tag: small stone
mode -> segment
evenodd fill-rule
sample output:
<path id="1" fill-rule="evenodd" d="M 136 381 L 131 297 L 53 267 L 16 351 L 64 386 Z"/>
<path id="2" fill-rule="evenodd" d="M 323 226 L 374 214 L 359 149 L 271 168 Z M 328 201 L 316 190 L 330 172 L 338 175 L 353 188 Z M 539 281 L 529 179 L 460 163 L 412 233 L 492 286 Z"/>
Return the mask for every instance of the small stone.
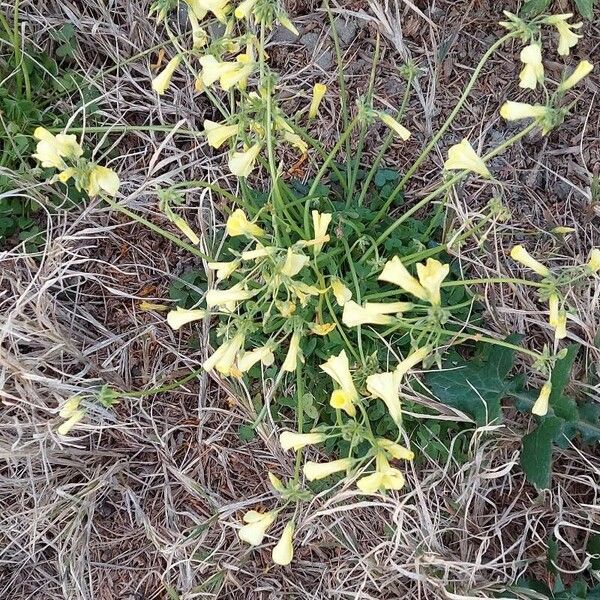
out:
<path id="1" fill-rule="evenodd" d="M 352 19 L 345 19 L 339 18 L 335 20 L 334 25 L 341 44 L 343 46 L 349 46 L 353 42 L 356 37 L 358 28 L 356 21 Z"/>
<path id="2" fill-rule="evenodd" d="M 298 36 L 296 35 L 286 28 L 280 25 L 275 28 L 272 34 L 272 41 L 275 43 L 279 43 L 281 44 L 286 43 L 290 43 L 294 42 L 298 40 Z"/>

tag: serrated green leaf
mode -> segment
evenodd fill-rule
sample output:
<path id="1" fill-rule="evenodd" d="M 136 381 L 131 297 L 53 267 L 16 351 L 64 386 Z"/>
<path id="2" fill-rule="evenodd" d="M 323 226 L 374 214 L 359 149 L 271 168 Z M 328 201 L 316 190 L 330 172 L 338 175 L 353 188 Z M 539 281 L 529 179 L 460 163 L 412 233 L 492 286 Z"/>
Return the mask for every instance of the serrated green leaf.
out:
<path id="1" fill-rule="evenodd" d="M 522 448 L 520 460 L 521 466 L 528 481 L 534 485 L 539 489 L 546 489 L 550 486 L 552 462 L 552 453 L 553 441 L 560 433 L 563 427 L 564 421 L 558 417 L 546 417 L 535 430 L 523 437 L 522 442 Z"/>
<path id="2" fill-rule="evenodd" d="M 595 4 L 595 0 L 575 0 L 575 3 L 581 15 L 585 18 L 591 20 L 593 17 L 594 8 Z"/>
<path id="3" fill-rule="evenodd" d="M 527 0 L 524 4 L 520 12 L 521 16 L 535 16 L 547 9 L 550 4 L 550 0 Z"/>

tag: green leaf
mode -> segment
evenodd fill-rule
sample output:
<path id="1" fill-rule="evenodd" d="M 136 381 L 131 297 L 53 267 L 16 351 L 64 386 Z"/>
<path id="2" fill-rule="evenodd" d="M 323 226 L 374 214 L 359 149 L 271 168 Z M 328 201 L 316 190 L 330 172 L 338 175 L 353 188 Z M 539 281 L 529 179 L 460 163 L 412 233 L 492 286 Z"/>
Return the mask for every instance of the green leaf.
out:
<path id="1" fill-rule="evenodd" d="M 251 425 L 247 424 L 239 425 L 238 432 L 238 436 L 240 440 L 245 441 L 249 441 L 255 438 L 256 434 L 255 430 Z"/>
<path id="2" fill-rule="evenodd" d="M 579 349 L 579 344 L 572 344 L 567 348 L 567 352 L 565 356 L 556 362 L 551 376 L 552 390 L 550 396 L 550 403 L 552 404 L 554 399 L 558 398 L 563 392 L 565 388 L 570 381 L 572 368 Z"/>
<path id="3" fill-rule="evenodd" d="M 595 0 L 575 0 L 575 3 L 581 15 L 585 18 L 590 20 L 593 18 L 593 14 L 595 2 Z"/>
<path id="4" fill-rule="evenodd" d="M 546 417 L 535 430 L 523 437 L 522 442 L 522 448 L 520 460 L 522 468 L 528 481 L 534 485 L 539 489 L 547 489 L 550 485 L 552 461 L 552 448 L 554 439 L 560 434 L 564 423 L 563 419 L 556 417 Z"/>
<path id="5" fill-rule="evenodd" d="M 587 554 L 596 555 L 597 557 L 591 559 L 590 563 L 592 570 L 600 570 L 600 534 L 594 534 L 589 538 L 586 550 Z"/>
<path id="6" fill-rule="evenodd" d="M 527 0 L 524 4 L 520 12 L 521 16 L 535 16 L 541 13 L 548 8 L 550 4 L 550 0 Z"/>

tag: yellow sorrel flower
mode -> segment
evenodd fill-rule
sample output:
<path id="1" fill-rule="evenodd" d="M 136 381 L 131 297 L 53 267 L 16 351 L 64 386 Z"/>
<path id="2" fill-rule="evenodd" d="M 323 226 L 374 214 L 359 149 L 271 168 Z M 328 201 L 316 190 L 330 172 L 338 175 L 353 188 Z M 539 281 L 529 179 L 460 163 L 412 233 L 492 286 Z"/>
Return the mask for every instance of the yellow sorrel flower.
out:
<path id="1" fill-rule="evenodd" d="M 600 249 L 595 248 L 590 251 L 587 266 L 592 272 L 596 272 L 600 271 Z"/>
<path id="2" fill-rule="evenodd" d="M 286 301 L 276 300 L 275 305 L 277 309 L 282 316 L 287 318 L 292 316 L 296 310 L 296 304 L 290 301 Z"/>
<path id="3" fill-rule="evenodd" d="M 430 349 L 426 347 L 423 347 L 418 349 L 412 353 L 406 358 L 399 363 L 396 368 L 396 372 L 399 373 L 400 377 L 404 376 L 407 372 L 425 359 L 430 353 Z"/>
<path id="4" fill-rule="evenodd" d="M 400 460 L 408 460 L 410 461 L 414 459 L 414 453 L 410 450 L 399 444 L 390 440 L 383 438 L 376 438 L 376 441 L 379 447 L 387 452 L 392 458 Z"/>
<path id="5" fill-rule="evenodd" d="M 283 364 L 281 370 L 285 372 L 292 372 L 296 370 L 298 361 L 299 360 L 303 361 L 300 350 L 300 333 L 294 332 L 290 341 L 290 345 L 285 359 Z"/>
<path id="6" fill-rule="evenodd" d="M 567 20 L 573 16 L 573 13 L 567 13 L 563 14 L 553 15 L 544 20 L 547 24 L 552 25 L 557 29 L 559 36 L 558 54 L 562 56 L 570 55 L 570 48 L 574 47 L 583 36 L 575 34 L 572 30 L 580 29 L 583 25 L 581 22 L 573 24 L 567 23 Z"/>
<path id="7" fill-rule="evenodd" d="M 188 13 L 188 19 L 190 22 L 192 29 L 192 49 L 198 49 L 206 45 L 208 41 L 208 37 L 206 31 L 202 28 L 200 26 L 197 18 L 193 11 L 189 10 Z"/>
<path id="8" fill-rule="evenodd" d="M 335 473 L 347 470 L 353 465 L 355 459 L 349 458 L 345 458 L 325 463 L 316 463 L 312 461 L 307 461 L 303 467 L 303 471 L 306 478 L 310 481 L 320 480 Z"/>
<path id="9" fill-rule="evenodd" d="M 212 12 L 216 18 L 222 22 L 226 22 L 226 10 L 230 0 L 185 0 L 188 5 L 195 15 L 197 19 L 201 20 L 206 16 L 208 12 Z"/>
<path id="10" fill-rule="evenodd" d="M 36 153 L 32 155 L 40 162 L 42 167 L 49 168 L 65 169 L 66 165 L 62 159 L 67 158 L 75 160 L 83 155 L 83 150 L 79 144 L 75 135 L 60 134 L 54 135 L 42 127 L 37 127 L 33 134 L 34 139 L 37 140 Z"/>
<path id="11" fill-rule="evenodd" d="M 240 262 L 237 260 L 232 261 L 224 262 L 212 262 L 207 264 L 207 267 L 211 270 L 216 270 L 217 281 L 227 280 L 240 266 Z"/>
<path id="12" fill-rule="evenodd" d="M 261 150 L 261 145 L 258 142 L 246 150 L 241 152 L 237 151 L 232 154 L 229 160 L 228 165 L 231 172 L 238 177 L 248 177 L 251 173 L 254 167 L 255 162 Z"/>
<path id="13" fill-rule="evenodd" d="M 327 374 L 340 386 L 341 390 L 336 390 L 331 394 L 330 404 L 335 408 L 341 409 L 351 416 L 356 415 L 356 410 L 354 403 L 359 396 L 354 384 L 350 370 L 349 363 L 345 350 L 342 350 L 338 356 L 332 356 L 324 363 L 320 365 L 321 369 Z"/>
<path id="14" fill-rule="evenodd" d="M 558 324 L 559 320 L 559 299 L 557 294 L 551 294 L 549 298 L 549 323 L 551 327 L 556 328 Z"/>
<path id="15" fill-rule="evenodd" d="M 283 566 L 290 564 L 293 558 L 293 544 L 294 522 L 290 521 L 285 527 L 280 539 L 273 549 L 272 552 L 272 559 L 274 563 Z"/>
<path id="16" fill-rule="evenodd" d="M 381 315 L 388 314 L 401 314 L 413 308 L 413 303 L 407 302 L 392 302 L 382 303 L 366 302 L 364 306 L 365 310 L 370 311 L 374 311 Z"/>
<path id="17" fill-rule="evenodd" d="M 435 259 L 429 258 L 425 264 L 418 263 L 416 266 L 420 284 L 426 290 L 428 301 L 434 306 L 439 306 L 441 302 L 440 288 L 443 281 L 447 276 L 449 272 L 449 265 L 441 263 Z"/>
<path id="18" fill-rule="evenodd" d="M 324 290 L 321 290 L 314 286 L 307 284 L 303 282 L 293 282 L 290 288 L 293 293 L 298 299 L 302 307 L 306 306 L 306 305 L 310 296 L 317 296 L 324 292 Z"/>
<path id="19" fill-rule="evenodd" d="M 396 424 L 400 427 L 402 420 L 400 399 L 399 396 L 399 387 L 402 375 L 397 369 L 396 371 L 377 374 L 372 375 L 367 378 L 366 383 L 367 390 L 375 397 L 381 399 L 386 405 L 388 412 Z"/>
<path id="20" fill-rule="evenodd" d="M 261 513 L 252 509 L 244 515 L 243 519 L 246 524 L 239 530 L 238 534 L 241 540 L 253 546 L 257 546 L 261 544 L 266 533 L 277 517 L 277 511 L 272 511 L 265 513 Z"/>
<path id="21" fill-rule="evenodd" d="M 239 124 L 231 125 L 226 125 L 214 122 L 210 120 L 204 120 L 204 130 L 206 134 L 208 143 L 212 148 L 219 149 L 223 143 L 232 137 L 237 135 L 239 131 Z"/>
<path id="22" fill-rule="evenodd" d="M 221 62 L 211 55 L 204 55 L 199 60 L 202 67 L 202 73 L 201 75 L 203 84 L 207 87 L 209 87 L 224 75 L 239 68 L 238 63 L 232 62 Z"/>
<path id="23" fill-rule="evenodd" d="M 291 278 L 298 274 L 306 265 L 309 261 L 308 257 L 302 254 L 294 253 L 291 248 L 288 247 L 286 259 L 282 268 L 281 269 L 281 274 Z"/>
<path id="24" fill-rule="evenodd" d="M 181 217 L 176 216 L 172 218 L 173 224 L 178 227 L 181 232 L 186 236 L 193 245 L 196 245 L 200 243 L 200 240 L 196 233 L 192 230 L 188 223 Z"/>
<path id="25" fill-rule="evenodd" d="M 531 269 L 539 275 L 543 277 L 548 277 L 550 274 L 550 270 L 541 263 L 532 257 L 522 245 L 517 245 L 511 249 L 510 256 L 516 261 Z"/>
<path id="26" fill-rule="evenodd" d="M 244 260 L 255 260 L 266 257 L 271 255 L 275 252 L 276 248 L 270 246 L 266 247 L 261 245 L 262 244 L 257 243 L 255 249 L 249 251 L 245 251 L 241 253 L 241 258 Z"/>
<path id="27" fill-rule="evenodd" d="M 378 280 L 385 281 L 396 285 L 412 295 L 422 300 L 428 301 L 428 295 L 427 291 L 408 271 L 398 256 L 394 256 L 391 260 L 387 261 L 381 274 L 379 275 Z"/>
<path id="28" fill-rule="evenodd" d="M 555 328 L 555 340 L 559 340 L 564 339 L 567 335 L 567 314 L 565 310 L 560 310 L 558 316 Z"/>
<path id="29" fill-rule="evenodd" d="M 550 381 L 547 381 L 543 386 L 537 399 L 532 408 L 532 414 L 539 416 L 544 416 L 547 414 L 549 406 L 549 400 L 552 389 L 552 385 Z"/>
<path id="30" fill-rule="evenodd" d="M 257 0 L 243 0 L 236 8 L 234 14 L 237 19 L 248 18 L 257 2 Z"/>
<path id="31" fill-rule="evenodd" d="M 333 293 L 337 303 L 340 306 L 344 306 L 346 302 L 350 301 L 352 297 L 352 293 L 350 289 L 346 287 L 342 281 L 336 278 L 331 281 L 331 289 Z"/>
<path id="32" fill-rule="evenodd" d="M 245 339 L 243 333 L 238 333 L 232 338 L 224 343 L 202 364 L 203 368 L 208 372 L 215 369 L 226 377 L 233 373 L 238 371 L 234 367 L 237 354 L 242 349 Z"/>
<path id="33" fill-rule="evenodd" d="M 156 311 L 160 312 L 169 310 L 169 307 L 167 305 L 145 301 L 141 301 L 138 308 L 142 311 Z"/>
<path id="34" fill-rule="evenodd" d="M 66 419 L 70 418 L 79 408 L 81 400 L 77 395 L 68 399 L 63 405 L 60 410 L 59 415 L 61 418 Z"/>
<path id="35" fill-rule="evenodd" d="M 313 88 L 313 94 L 308 114 L 308 119 L 311 120 L 317 115 L 321 102 L 327 90 L 327 86 L 320 83 L 316 83 Z"/>
<path id="36" fill-rule="evenodd" d="M 173 74 L 178 67 L 181 61 L 181 56 L 177 55 L 169 61 L 163 71 L 152 80 L 152 89 L 159 95 L 163 95 L 170 85 Z"/>
<path id="37" fill-rule="evenodd" d="M 571 75 L 559 85 L 558 91 L 565 91 L 575 86 L 592 71 L 594 67 L 593 64 L 586 60 L 579 62 L 579 64 Z"/>
<path id="38" fill-rule="evenodd" d="M 500 110 L 500 115 L 505 119 L 509 121 L 531 118 L 538 119 L 545 116 L 548 112 L 548 107 L 541 105 L 531 105 L 526 103 L 507 101 L 502 106 Z"/>
<path id="39" fill-rule="evenodd" d="M 320 213 L 316 210 L 312 210 L 312 217 L 315 239 L 324 240 L 314 245 L 314 250 L 315 256 L 321 252 L 324 242 L 329 241 L 329 235 L 327 235 L 327 230 L 332 219 L 332 214 L 328 213 Z"/>
<path id="40" fill-rule="evenodd" d="M 345 303 L 343 307 L 342 322 L 348 327 L 354 327 L 367 324 L 380 325 L 389 324 L 393 322 L 393 318 L 380 312 L 377 307 L 377 303 L 369 303 L 369 308 L 362 307 L 355 302 L 350 300 Z"/>
<path id="41" fill-rule="evenodd" d="M 542 59 L 541 46 L 535 42 L 523 48 L 520 54 L 520 60 L 525 65 L 519 76 L 520 82 L 519 87 L 527 89 L 536 89 L 538 83 L 542 83 L 544 78 L 544 69 Z"/>
<path id="42" fill-rule="evenodd" d="M 182 326 L 195 321 L 203 319 L 207 315 L 207 311 L 200 309 L 192 309 L 190 310 L 178 307 L 174 310 L 171 310 L 167 315 L 167 323 L 175 331 L 179 330 Z"/>
<path id="43" fill-rule="evenodd" d="M 491 175 L 484 161 L 477 154 L 465 137 L 461 142 L 450 147 L 448 151 L 448 158 L 444 164 L 445 170 L 465 170 L 477 173 L 486 178 L 490 178 Z"/>
<path id="44" fill-rule="evenodd" d="M 376 493 L 381 490 L 400 490 L 405 484 L 405 479 L 403 475 L 398 469 L 391 467 L 383 454 L 379 453 L 376 458 L 377 467 L 375 473 L 363 477 L 357 481 L 357 486 L 364 494 L 371 494 Z"/>
<path id="45" fill-rule="evenodd" d="M 281 433 L 279 439 L 281 447 L 286 451 L 293 450 L 297 451 L 308 445 L 318 444 L 326 440 L 328 436 L 324 433 L 316 432 L 303 434 L 287 431 Z"/>
<path id="46" fill-rule="evenodd" d="M 251 369 L 254 365 L 260 361 L 263 365 L 268 366 L 272 365 L 274 361 L 274 356 L 270 346 L 263 346 L 242 355 L 238 362 L 238 370 L 242 373 L 246 372 Z"/>
<path id="47" fill-rule="evenodd" d="M 208 290 L 205 297 L 207 308 L 220 307 L 218 308 L 224 307 L 228 310 L 233 310 L 238 302 L 246 300 L 250 298 L 255 294 L 253 292 L 242 288 L 240 284 L 237 284 L 232 287 L 224 290 L 214 289 Z"/>
<path id="48" fill-rule="evenodd" d="M 251 56 L 245 53 L 237 56 L 234 69 L 229 70 L 222 74 L 219 81 L 223 90 L 227 91 L 236 85 L 242 90 L 246 89 L 248 79 L 254 68 L 254 63 Z"/>
<path id="49" fill-rule="evenodd" d="M 84 418 L 86 414 L 84 410 L 76 410 L 57 428 L 57 433 L 62 436 L 66 436 L 74 426 Z"/>
<path id="50" fill-rule="evenodd" d="M 228 235 L 232 237 L 237 236 L 244 235 L 252 237 L 259 237 L 264 235 L 264 231 L 259 227 L 253 223 L 249 222 L 243 210 L 241 209 L 236 209 L 228 218 L 226 226 L 226 231 Z"/>
<path id="51" fill-rule="evenodd" d="M 390 115 L 382 112 L 377 112 L 378 115 L 381 121 L 395 132 L 402 140 L 406 141 L 410 138 L 411 134 L 409 130 L 398 122 L 397 120 Z"/>
<path id="52" fill-rule="evenodd" d="M 313 323 L 310 327 L 310 331 L 315 334 L 320 336 L 324 336 L 330 334 L 335 328 L 335 323 Z"/>
<path id="53" fill-rule="evenodd" d="M 89 196 L 93 197 L 99 194 L 102 189 L 104 191 L 111 196 L 115 196 L 117 194 L 120 184 L 119 178 L 116 172 L 109 168 L 97 165 L 94 165 L 89 173 L 88 183 L 86 189 Z"/>

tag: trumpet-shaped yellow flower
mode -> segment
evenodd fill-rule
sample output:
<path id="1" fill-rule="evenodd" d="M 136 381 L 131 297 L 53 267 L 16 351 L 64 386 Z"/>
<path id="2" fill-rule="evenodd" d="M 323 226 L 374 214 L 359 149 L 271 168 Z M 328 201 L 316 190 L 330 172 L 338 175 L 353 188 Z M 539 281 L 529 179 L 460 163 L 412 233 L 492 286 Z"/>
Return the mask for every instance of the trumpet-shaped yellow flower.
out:
<path id="1" fill-rule="evenodd" d="M 248 54 L 241 54 L 236 57 L 235 68 L 222 74 L 219 81 L 223 90 L 227 91 L 236 85 L 243 90 L 246 88 L 248 78 L 251 74 L 254 68 L 254 63 L 251 56 Z"/>
<path id="2" fill-rule="evenodd" d="M 542 59 L 541 46 L 537 43 L 533 43 L 523 48 L 520 54 L 520 60 L 525 65 L 519 75 L 520 82 L 519 87 L 527 89 L 536 89 L 538 83 L 542 83 L 544 78 L 544 69 Z"/>
<path id="3" fill-rule="evenodd" d="M 326 440 L 328 436 L 324 433 L 319 432 L 305 433 L 298 433 L 287 431 L 281 433 L 279 439 L 281 447 L 286 451 L 293 450 L 297 451 L 308 445 L 318 444 Z"/>
<path id="4" fill-rule="evenodd" d="M 556 28 L 559 35 L 558 54 L 562 56 L 570 55 L 570 48 L 574 47 L 583 36 L 575 34 L 573 31 L 579 29 L 584 25 L 580 22 L 580 23 L 571 24 L 567 22 L 573 15 L 572 13 L 553 15 L 547 18 L 545 22 L 550 25 L 552 25 Z"/>
<path id="5" fill-rule="evenodd" d="M 175 215 L 172 219 L 173 224 L 184 234 L 193 245 L 196 245 L 200 243 L 200 239 L 197 235 L 183 218 Z"/>
<path id="6" fill-rule="evenodd" d="M 257 260 L 272 255 L 276 251 L 276 247 L 266 246 L 268 247 L 263 246 L 259 243 L 257 243 L 255 249 L 249 251 L 245 251 L 241 253 L 241 258 L 244 260 Z"/>
<path id="7" fill-rule="evenodd" d="M 216 270 L 216 275 L 217 281 L 227 280 L 240 266 L 240 263 L 237 259 L 232 261 L 222 262 L 211 262 L 206 265 L 211 270 Z"/>
<path id="8" fill-rule="evenodd" d="M 280 539 L 273 549 L 272 552 L 272 559 L 274 563 L 283 566 L 290 564 L 293 558 L 293 546 L 294 524 L 292 520 L 286 524 Z"/>
<path id="9" fill-rule="evenodd" d="M 556 328 L 558 324 L 559 320 L 559 299 L 557 294 L 551 294 L 549 298 L 549 323 L 551 327 Z"/>
<path id="10" fill-rule="evenodd" d="M 332 214 L 328 213 L 320 213 L 316 210 L 312 210 L 312 217 L 315 239 L 324 240 L 314 245 L 314 250 L 315 256 L 321 252 L 324 242 L 329 240 L 329 235 L 327 235 L 327 230 L 332 219 Z"/>
<path id="11" fill-rule="evenodd" d="M 309 257 L 303 254 L 293 253 L 292 248 L 288 248 L 287 252 L 286 259 L 281 269 L 281 274 L 288 277 L 293 277 L 299 273 L 309 262 Z"/>
<path id="12" fill-rule="evenodd" d="M 383 325 L 393 323 L 393 318 L 384 313 L 382 314 L 378 309 L 377 303 L 369 303 L 369 308 L 362 307 L 355 302 L 351 300 L 346 302 L 343 307 L 342 322 L 348 327 L 354 327 L 367 324 L 378 325 Z"/>
<path id="13" fill-rule="evenodd" d="M 177 55 L 169 61 L 163 71 L 152 80 L 152 89 L 159 95 L 163 95 L 170 85 L 174 73 L 178 67 L 181 61 L 181 55 Z"/>
<path id="14" fill-rule="evenodd" d="M 69 418 L 60 425 L 57 430 L 57 433 L 62 436 L 66 436 L 74 426 L 84 418 L 86 414 L 84 410 L 75 410 L 69 417 Z"/>
<path id="15" fill-rule="evenodd" d="M 290 301 L 286 301 L 276 300 L 275 305 L 278 311 L 282 316 L 286 318 L 291 317 L 295 313 L 296 309 L 296 304 Z"/>
<path id="16" fill-rule="evenodd" d="M 306 306 L 311 296 L 318 296 L 326 290 L 321 290 L 315 286 L 309 285 L 303 282 L 299 282 L 295 281 L 289 288 L 297 299 L 299 300 L 302 307 Z"/>
<path id="17" fill-rule="evenodd" d="M 387 261 L 381 274 L 379 275 L 378 280 L 385 281 L 396 285 L 417 298 L 427 301 L 429 299 L 427 290 L 410 274 L 398 256 L 394 256 L 391 260 Z"/>
<path id="18" fill-rule="evenodd" d="M 549 400 L 552 389 L 552 385 L 550 381 L 547 381 L 543 386 L 537 399 L 532 408 L 532 414 L 539 416 L 544 416 L 547 414 L 549 406 Z"/>
<path id="19" fill-rule="evenodd" d="M 397 120 L 390 115 L 382 112 L 377 112 L 378 115 L 381 121 L 395 132 L 402 140 L 406 141 L 410 138 L 411 134 L 409 130 L 398 122 Z"/>
<path id="20" fill-rule="evenodd" d="M 383 438 L 376 438 L 376 441 L 379 447 L 387 452 L 392 458 L 400 460 L 408 460 L 410 461 L 414 459 L 414 453 L 410 450 L 403 446 L 397 443 L 387 439 Z"/>
<path id="21" fill-rule="evenodd" d="M 236 8 L 234 13 L 236 18 L 239 19 L 248 18 L 257 2 L 257 0 L 243 0 Z"/>
<path id="22" fill-rule="evenodd" d="M 268 471 L 268 477 L 271 484 L 275 490 L 279 492 L 283 492 L 285 489 L 285 487 L 281 479 L 276 476 L 272 473 Z"/>
<path id="23" fill-rule="evenodd" d="M 222 22 L 226 21 L 227 8 L 230 0 L 185 0 L 189 7 L 193 12 L 197 19 L 201 20 L 206 16 L 208 12 L 212 12 L 217 19 Z"/>
<path id="24" fill-rule="evenodd" d="M 350 394 L 345 391 L 341 389 L 334 389 L 330 397 L 330 406 L 338 410 L 341 410 L 347 413 L 351 417 L 356 417 L 356 407 L 354 403 Z"/>
<path id="25" fill-rule="evenodd" d="M 248 177 L 251 173 L 261 149 L 260 143 L 256 143 L 245 151 L 239 152 L 240 151 L 233 152 L 229 160 L 228 165 L 231 172 L 238 177 Z"/>
<path id="26" fill-rule="evenodd" d="M 202 68 L 202 72 L 201 76 L 203 84 L 207 87 L 209 87 L 226 74 L 239 69 L 239 64 L 235 62 L 221 62 L 211 55 L 206 55 L 199 58 Z"/>
<path id="27" fill-rule="evenodd" d="M 541 105 L 531 105 L 526 103 L 507 101 L 502 106 L 500 110 L 500 115 L 505 119 L 509 121 L 520 120 L 520 119 L 531 118 L 538 119 L 546 116 L 548 112 L 548 107 Z"/>
<path id="28" fill-rule="evenodd" d="M 264 235 L 264 231 L 259 227 L 253 223 L 249 222 L 246 215 L 242 209 L 236 209 L 229 217 L 226 224 L 226 231 L 229 236 L 233 237 L 243 235 L 254 237 L 259 237 Z"/>
<path id="29" fill-rule="evenodd" d="M 207 311 L 200 309 L 186 309 L 179 307 L 175 308 L 177 309 L 169 311 L 166 319 L 169 326 L 175 331 L 179 330 L 183 326 L 189 323 L 203 319 L 207 316 Z"/>
<path id="30" fill-rule="evenodd" d="M 596 272 L 600 271 L 600 248 L 595 248 L 590 251 L 587 266 L 592 272 Z"/>
<path id="31" fill-rule="evenodd" d="M 555 328 L 555 340 L 559 340 L 564 339 L 567 335 L 567 314 L 565 310 L 560 310 L 558 316 Z"/>
<path id="32" fill-rule="evenodd" d="M 255 294 L 253 292 L 242 288 L 240 284 L 238 284 L 228 289 L 222 290 L 216 289 L 212 289 L 207 292 L 205 298 L 207 307 L 210 308 L 217 307 L 222 308 L 224 307 L 228 310 L 233 310 L 238 302 L 246 300 L 250 298 Z"/>
<path id="33" fill-rule="evenodd" d="M 331 289 L 333 293 L 337 303 L 340 306 L 344 306 L 346 302 L 350 301 L 352 297 L 352 293 L 350 289 L 346 287 L 342 281 L 336 278 L 331 281 Z"/>
<path id="34" fill-rule="evenodd" d="M 139 305 L 139 309 L 146 312 L 153 311 L 161 312 L 170 310 L 168 306 L 163 304 L 146 301 L 142 301 Z"/>
<path id="35" fill-rule="evenodd" d="M 261 513 L 252 509 L 244 515 L 243 519 L 246 524 L 239 530 L 238 534 L 241 540 L 253 546 L 257 546 L 261 544 L 266 533 L 277 517 L 277 511 L 272 511 L 265 513 Z"/>
<path id="36" fill-rule="evenodd" d="M 395 371 L 402 377 L 410 370 L 425 359 L 429 355 L 431 351 L 428 347 L 423 347 L 418 349 L 412 353 L 398 364 Z"/>
<path id="37" fill-rule="evenodd" d="M 327 91 L 327 86 L 321 83 L 316 83 L 313 88 L 313 93 L 311 103 L 309 109 L 308 115 L 308 119 L 311 120 L 317 115 L 321 102 Z"/>
<path id="38" fill-rule="evenodd" d="M 235 367 L 235 363 L 237 355 L 244 345 L 245 338 L 242 333 L 237 333 L 234 337 L 222 344 L 202 365 L 204 369 L 208 372 L 214 369 L 226 377 L 237 371 Z"/>
<path id="39" fill-rule="evenodd" d="M 318 463 L 311 461 L 306 462 L 303 467 L 303 471 L 306 478 L 310 481 L 320 480 L 338 472 L 344 471 L 352 467 L 355 459 L 349 458 L 345 458 L 325 463 Z"/>
<path id="40" fill-rule="evenodd" d="M 308 150 L 308 144 L 304 141 L 300 135 L 296 134 L 290 126 L 285 123 L 286 126 L 282 128 L 283 130 L 283 139 L 291 145 L 299 150 L 302 154 L 306 154 Z"/>
<path id="41" fill-rule="evenodd" d="M 114 197 L 117 194 L 120 184 L 119 178 L 116 172 L 109 168 L 97 165 L 94 165 L 90 171 L 86 190 L 89 196 L 93 197 L 99 194 L 101 190 Z"/>
<path id="42" fill-rule="evenodd" d="M 369 376 L 366 381 L 367 390 L 375 397 L 383 400 L 388 410 L 388 412 L 396 424 L 400 427 L 402 421 L 401 406 L 399 395 L 399 387 L 402 376 L 400 372 L 396 370 L 397 371 L 376 374 Z"/>
<path id="43" fill-rule="evenodd" d="M 64 170 L 58 174 L 58 179 L 61 183 L 65 184 L 73 177 L 77 174 L 77 169 L 73 168 L 74 167 L 69 167 Z"/>
<path id="44" fill-rule="evenodd" d="M 364 306 L 365 310 L 370 311 L 374 311 L 380 314 L 401 314 L 413 308 L 414 307 L 413 303 L 407 302 L 387 302 L 382 303 L 366 302 Z"/>
<path id="45" fill-rule="evenodd" d="M 206 134 L 208 143 L 210 146 L 216 149 L 220 148 L 224 142 L 239 133 L 240 124 L 228 125 L 221 124 L 207 119 L 204 122 L 204 130 Z"/>
<path id="46" fill-rule="evenodd" d="M 189 10 L 188 13 L 188 19 L 190 22 L 192 29 L 192 49 L 198 49 L 206 45 L 208 41 L 208 36 L 206 32 L 200 25 L 198 19 L 193 11 Z"/>
<path id="47" fill-rule="evenodd" d="M 465 137 L 461 142 L 450 147 L 448 151 L 448 158 L 444 164 L 445 170 L 463 170 L 475 172 L 486 178 L 490 178 L 491 175 L 484 161 L 475 151 Z"/>
<path id="48" fill-rule="evenodd" d="M 83 154 L 83 149 L 77 141 L 76 136 L 71 134 L 60 134 L 54 135 L 42 127 L 37 127 L 33 134 L 34 139 L 38 141 L 36 152 L 33 156 L 39 160 L 44 168 L 64 168 L 64 163 L 59 159 L 66 158 L 73 160 L 80 158 Z"/>
<path id="49" fill-rule="evenodd" d="M 310 331 L 316 335 L 325 336 L 335 329 L 335 323 L 313 323 L 310 327 Z"/>
<path id="50" fill-rule="evenodd" d="M 252 368 L 256 363 L 261 362 L 263 365 L 268 366 L 272 365 L 274 361 L 274 355 L 270 346 L 266 345 L 255 349 L 250 352 L 244 353 L 238 361 L 238 370 L 242 373 L 246 372 Z"/>
<path id="51" fill-rule="evenodd" d="M 575 86 L 592 71 L 594 67 L 593 64 L 586 60 L 581 61 L 572 74 L 559 85 L 558 91 L 565 91 Z"/>
<path id="52" fill-rule="evenodd" d="M 439 306 L 441 302 L 440 288 L 443 281 L 447 276 L 449 272 L 449 265 L 443 264 L 435 259 L 429 258 L 425 264 L 418 263 L 416 266 L 420 284 L 426 291 L 428 301 L 434 306 Z"/>
<path id="53" fill-rule="evenodd" d="M 327 374 L 340 386 L 341 390 L 335 390 L 331 397 L 330 404 L 335 408 L 339 408 L 345 410 L 351 417 L 357 413 L 354 404 L 359 396 L 354 384 L 350 370 L 348 357 L 343 349 L 338 356 L 332 356 L 324 363 L 320 365 L 321 369 Z"/>
<path id="54" fill-rule="evenodd" d="M 75 396 L 68 399 L 63 405 L 59 413 L 59 416 L 64 419 L 67 419 L 74 415 L 79 408 L 81 401 L 81 397 Z"/>
<path id="55" fill-rule="evenodd" d="M 517 245 L 512 248 L 509 255 L 516 261 L 531 269 L 539 275 L 543 277 L 548 277 L 550 274 L 550 270 L 544 265 L 532 257 L 522 245 Z"/>
<path id="56" fill-rule="evenodd" d="M 397 469 L 390 466 L 384 455 L 381 452 L 376 459 L 377 463 L 376 472 L 372 474 L 363 477 L 357 481 L 357 486 L 363 493 L 368 494 L 376 493 L 381 490 L 400 490 L 405 484 L 405 479 L 402 473 Z"/>
<path id="57" fill-rule="evenodd" d="M 297 368 L 298 360 L 303 361 L 301 354 L 300 347 L 300 333 L 294 332 L 292 336 L 287 354 L 283 364 L 282 365 L 281 370 L 285 372 L 294 372 Z"/>

